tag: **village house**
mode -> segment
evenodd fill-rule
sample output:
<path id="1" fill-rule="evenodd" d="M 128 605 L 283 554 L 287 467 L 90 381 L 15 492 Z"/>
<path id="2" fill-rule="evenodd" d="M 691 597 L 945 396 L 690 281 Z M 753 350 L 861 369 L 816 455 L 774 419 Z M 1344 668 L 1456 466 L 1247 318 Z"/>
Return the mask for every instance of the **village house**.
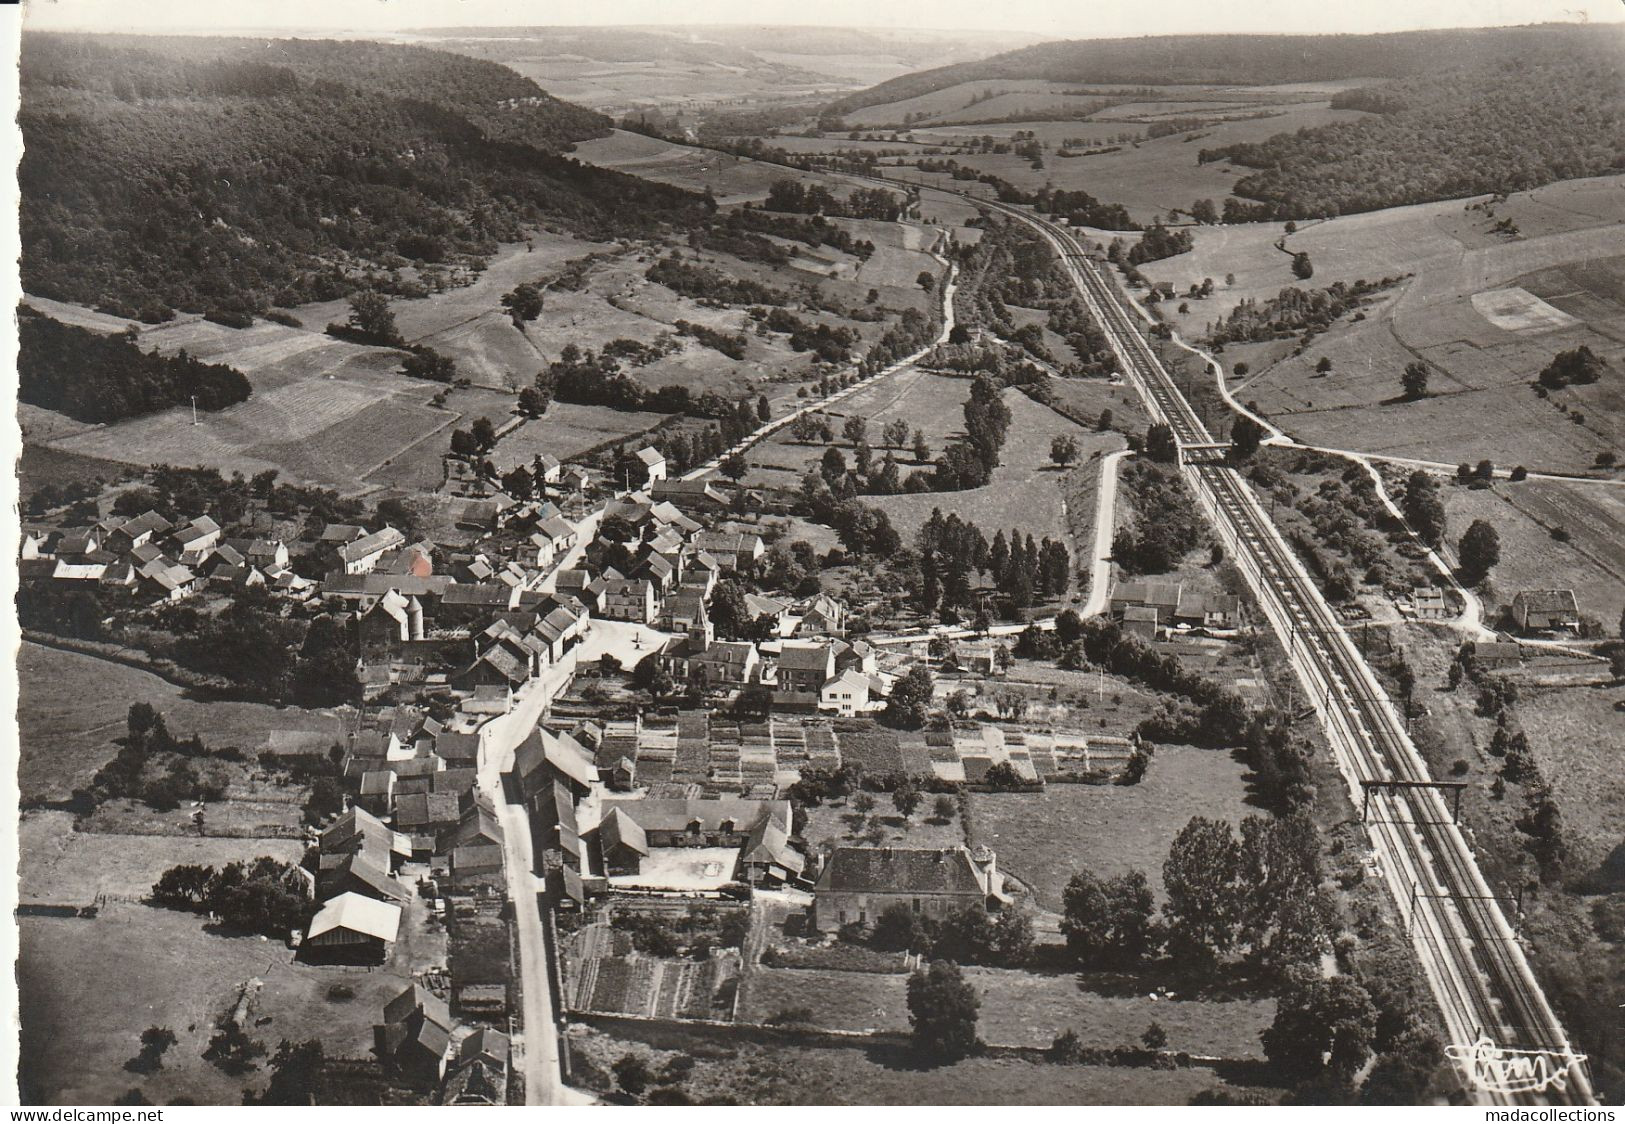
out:
<path id="1" fill-rule="evenodd" d="M 744 686 L 756 681 L 759 675 L 759 655 L 755 645 L 747 641 L 718 641 L 697 643 L 690 640 L 691 649 L 687 656 L 687 678 L 703 689 L 730 689 Z"/>
<path id="2" fill-rule="evenodd" d="M 768 637 L 783 639 L 792 634 L 799 620 L 791 615 L 791 605 L 786 601 L 753 593 L 746 593 L 743 598 L 747 615 Z"/>
<path id="3" fill-rule="evenodd" d="M 837 847 L 816 881 L 811 927 L 820 932 L 834 931 L 850 924 L 871 924 L 889 907 L 900 904 L 918 914 L 940 920 L 968 906 L 990 912 L 1008 902 L 994 852 L 983 845 L 973 851 L 963 845 L 944 849 Z"/>
<path id="4" fill-rule="evenodd" d="M 651 498 L 657 501 L 667 501 L 687 511 L 718 512 L 727 506 L 727 497 L 717 490 L 714 485 L 704 479 L 688 480 L 663 478 L 652 482 L 648 490 Z"/>
<path id="5" fill-rule="evenodd" d="M 482 1027 L 467 1036 L 458 1048 L 455 1063 L 447 1079 L 440 1103 L 448 1105 L 503 1105 L 507 1103 L 508 1070 L 510 1061 L 511 1047 L 508 1037 L 500 1031 Z"/>
<path id="6" fill-rule="evenodd" d="M 1153 642 L 1158 636 L 1158 608 L 1154 606 L 1133 604 L 1125 607 L 1121 614 L 1121 624 L 1123 632 Z"/>
<path id="7" fill-rule="evenodd" d="M 382 1024 L 375 1025 L 375 1049 L 380 1059 L 408 1080 L 420 1085 L 437 1085 L 445 1077 L 452 1050 L 452 1035 L 456 1025 L 445 1002 L 422 985 L 414 983 L 385 1005 Z"/>
<path id="8" fill-rule="evenodd" d="M 290 562 L 290 555 L 286 544 L 280 540 L 264 538 L 233 538 L 225 540 L 225 544 L 233 548 L 247 562 L 263 569 L 288 566 Z"/>
<path id="9" fill-rule="evenodd" d="M 1577 632 L 1581 624 L 1576 597 L 1571 589 L 1535 590 L 1519 591 L 1515 596 L 1510 609 L 1515 629 L 1525 633 L 1565 631 Z"/>
<path id="10" fill-rule="evenodd" d="M 868 712 L 871 708 L 870 700 L 871 678 L 854 669 L 848 669 L 840 672 L 822 687 L 818 707 L 822 711 L 832 711 L 842 716 L 848 717 Z"/>
<path id="11" fill-rule="evenodd" d="M 352 892 L 346 892 L 332 898 L 323 904 L 310 923 L 302 943 L 302 951 L 311 958 L 356 963 L 381 963 L 386 959 L 399 931 L 401 908 L 395 904 Z"/>
<path id="12" fill-rule="evenodd" d="M 726 571 L 736 571 L 750 567 L 765 553 L 765 545 L 760 536 L 750 533 L 719 531 L 702 531 L 694 537 L 694 547 L 711 555 Z"/>
<path id="13" fill-rule="evenodd" d="M 202 515 L 169 532 L 170 544 L 178 554 L 181 563 L 195 568 L 209 557 L 221 540 L 222 530 L 210 516 Z"/>
<path id="14" fill-rule="evenodd" d="M 1122 618 L 1127 609 L 1134 607 L 1149 607 L 1157 612 L 1156 624 L 1166 627 L 1174 622 L 1182 590 L 1182 582 L 1137 580 L 1117 583 L 1110 593 L 1110 613 L 1115 617 Z"/>
<path id="15" fill-rule="evenodd" d="M 533 458 L 532 471 L 534 477 L 545 484 L 556 484 L 560 481 L 562 472 L 562 464 L 556 457 L 546 453 L 540 453 Z"/>
<path id="16" fill-rule="evenodd" d="M 382 818 L 392 817 L 394 800 L 396 794 L 397 776 L 393 771 L 384 769 L 366 771 L 361 777 L 358 793 L 357 804 L 372 815 Z"/>
<path id="17" fill-rule="evenodd" d="M 847 611 L 843 603 L 829 595 L 820 593 L 800 603 L 796 608 L 799 619 L 796 636 L 830 636 L 839 637 L 845 635 Z"/>
<path id="18" fill-rule="evenodd" d="M 406 544 L 401 532 L 392 527 L 386 527 L 379 531 L 364 535 L 351 541 L 338 543 L 331 547 L 332 568 L 346 575 L 357 575 L 371 573 L 385 554 Z"/>
<path id="19" fill-rule="evenodd" d="M 1522 648 L 1518 643 L 1510 641 L 1477 641 L 1472 643 L 1468 650 L 1471 658 L 1476 665 L 1487 670 L 1499 670 L 1520 665 L 1522 661 Z"/>
<path id="20" fill-rule="evenodd" d="M 761 801 L 725 796 L 719 799 L 606 799 L 596 837 L 605 873 L 612 878 L 645 879 L 650 888 L 660 887 L 661 871 L 681 866 L 684 850 L 737 851 L 732 868 L 720 870 L 711 880 L 717 883 L 738 879 L 760 887 L 781 885 L 799 877 L 806 859 L 790 845 L 791 810 L 788 801 Z M 661 851 L 680 852 L 662 856 Z"/>
<path id="21" fill-rule="evenodd" d="M 835 676 L 835 647 L 833 643 L 796 643 L 786 642 L 778 655 L 773 691 L 775 704 L 812 707 L 817 705 L 823 685 Z"/>
<path id="22" fill-rule="evenodd" d="M 527 800 L 549 791 L 555 782 L 563 784 L 575 799 L 585 796 L 598 781 L 594 755 L 568 734 L 555 734 L 543 728 L 536 728 L 515 748 L 514 767 L 520 790 Z"/>
<path id="23" fill-rule="evenodd" d="M 168 533 L 171 525 L 168 520 L 154 511 L 148 511 L 116 524 L 104 540 L 104 546 L 115 551 L 128 551 L 142 546 Z"/>
<path id="24" fill-rule="evenodd" d="M 1240 609 L 1240 599 L 1237 595 L 1224 593 L 1204 593 L 1181 586 L 1173 616 L 1174 622 L 1192 627 L 1215 628 L 1232 628 L 1238 622 Z"/>
<path id="25" fill-rule="evenodd" d="M 657 603 L 654 584 L 644 579 L 619 579 L 605 582 L 603 603 L 599 614 L 607 619 L 649 624 L 655 619 Z"/>
<path id="26" fill-rule="evenodd" d="M 695 638 L 704 638 L 708 643 L 713 635 L 713 631 L 704 597 L 696 593 L 679 592 L 666 599 L 658 618 L 658 627 L 663 631 Z"/>
<path id="27" fill-rule="evenodd" d="M 1416 619 L 1427 620 L 1442 620 L 1450 617 L 1449 606 L 1444 591 L 1434 586 L 1418 586 L 1413 589 L 1411 596 L 1412 613 Z"/>
<path id="28" fill-rule="evenodd" d="M 320 870 L 317 879 L 317 899 L 324 901 L 349 892 L 377 900 L 404 906 L 412 897 L 412 892 L 385 869 L 378 866 L 364 853 L 344 855 L 337 865 Z"/>
<path id="29" fill-rule="evenodd" d="M 664 456 L 658 449 L 651 447 L 644 447 L 634 454 L 636 460 L 641 463 L 644 476 L 642 483 L 646 482 L 650 483 L 665 480 L 667 475 L 667 462 Z"/>

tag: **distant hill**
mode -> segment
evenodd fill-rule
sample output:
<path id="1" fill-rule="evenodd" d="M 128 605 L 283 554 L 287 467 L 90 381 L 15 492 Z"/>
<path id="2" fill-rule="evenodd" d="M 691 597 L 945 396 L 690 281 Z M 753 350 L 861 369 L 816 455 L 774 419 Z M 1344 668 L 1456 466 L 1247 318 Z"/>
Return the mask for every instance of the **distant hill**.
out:
<path id="1" fill-rule="evenodd" d="M 893 29 L 733 26 L 562 27 L 518 26 L 422 28 L 398 34 L 400 39 L 499 62 L 576 102 L 619 115 L 638 110 L 676 111 L 794 99 L 820 101 L 845 90 L 864 87 L 930 65 L 968 61 L 1037 41 L 1037 36 L 907 28 Z"/>
<path id="2" fill-rule="evenodd" d="M 252 311 L 341 296 L 363 283 L 406 294 L 450 264 L 478 265 L 499 241 L 518 238 L 523 224 L 548 221 L 589 233 L 636 232 L 676 217 L 687 223 L 705 210 L 700 196 L 581 164 L 561 154 L 575 141 L 605 134 L 610 123 L 601 115 L 551 97 L 530 81 L 499 65 L 425 48 L 357 42 L 27 34 L 22 43 L 20 116 L 26 149 L 20 165 L 23 286 L 41 296 L 104 307 L 123 315 L 218 308 Z"/>
<path id="3" fill-rule="evenodd" d="M 1530 47 L 1584 43 L 1618 30 L 1617 26 L 1545 25 L 1530 27 L 1470 29 L 1336 36 L 1205 35 L 1047 42 L 981 59 L 904 75 L 833 102 L 828 109 L 837 114 L 908 99 L 963 83 L 991 79 L 1038 79 L 1058 82 L 1119 85 L 1276 84 L 1352 78 L 1384 79 L 1424 74 L 1437 69 L 1513 59 Z"/>
<path id="4" fill-rule="evenodd" d="M 835 115 L 885 106 L 969 82 L 1019 78 L 1087 85 L 1265 85 L 1370 78 L 1373 82 L 1332 95 L 1330 108 L 1361 111 L 1365 117 L 1192 152 L 1197 163 L 1225 162 L 1248 172 L 1234 180 L 1222 211 L 1225 222 L 1323 217 L 1455 197 L 1530 189 L 1553 181 L 1625 171 L 1625 25 L 1607 24 L 1416 32 L 1366 36 L 1204 36 L 1046 43 L 976 62 L 906 76 L 836 102 L 825 111 Z"/>
<path id="5" fill-rule="evenodd" d="M 1345 91 L 1332 98 L 1331 107 L 1366 111 L 1367 117 L 1274 136 L 1261 142 L 1232 144 L 1198 152 L 1198 162 L 1223 161 L 1253 171 L 1233 182 L 1232 194 L 1250 202 L 1226 201 L 1226 220 L 1297 219 L 1361 212 L 1441 199 L 1527 190 L 1556 181 L 1625 171 L 1625 28 L 1611 27 L 1579 39 L 1565 36 L 1531 40 L 1513 59 L 1484 58 L 1462 67 L 1420 74 L 1376 86 Z"/>

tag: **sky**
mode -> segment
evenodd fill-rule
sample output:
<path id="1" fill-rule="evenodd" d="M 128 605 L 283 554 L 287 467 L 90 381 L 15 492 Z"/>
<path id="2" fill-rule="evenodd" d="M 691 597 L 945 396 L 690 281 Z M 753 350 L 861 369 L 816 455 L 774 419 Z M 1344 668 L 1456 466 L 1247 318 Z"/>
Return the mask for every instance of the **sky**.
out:
<path id="1" fill-rule="evenodd" d="M 24 26 L 42 29 L 168 31 L 191 30 L 380 31 L 443 26 L 722 24 L 954 29 L 1026 32 L 1049 38 L 1090 38 L 1212 32 L 1361 33 L 1422 28 L 1489 26 L 1558 21 L 1620 22 L 1625 16 L 1621 0 L 1347 0 L 1341 4 L 1311 0 L 966 0 L 727 0 L 227 0 L 25 0 Z"/>

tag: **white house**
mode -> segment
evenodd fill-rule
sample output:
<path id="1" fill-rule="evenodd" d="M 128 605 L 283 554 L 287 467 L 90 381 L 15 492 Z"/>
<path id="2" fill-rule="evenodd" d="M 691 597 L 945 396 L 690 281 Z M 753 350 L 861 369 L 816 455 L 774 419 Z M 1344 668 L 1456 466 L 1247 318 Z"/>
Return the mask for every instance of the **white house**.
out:
<path id="1" fill-rule="evenodd" d="M 871 678 L 854 669 L 848 668 L 826 683 L 821 689 L 818 710 L 829 711 L 848 717 L 867 712 L 870 708 Z"/>

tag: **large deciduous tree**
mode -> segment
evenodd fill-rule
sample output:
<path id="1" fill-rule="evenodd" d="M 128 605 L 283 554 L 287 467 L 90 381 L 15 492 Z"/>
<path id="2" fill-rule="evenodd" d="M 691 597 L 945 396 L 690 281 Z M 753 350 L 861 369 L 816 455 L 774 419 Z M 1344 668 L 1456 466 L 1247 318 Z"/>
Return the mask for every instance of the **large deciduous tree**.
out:
<path id="1" fill-rule="evenodd" d="M 945 960 L 938 960 L 911 975 L 907 987 L 907 1003 L 915 1044 L 922 1054 L 934 1061 L 949 1062 L 965 1057 L 976 1049 L 978 1042 L 976 1029 L 980 1006 L 979 996 L 963 976 L 957 965 Z"/>

